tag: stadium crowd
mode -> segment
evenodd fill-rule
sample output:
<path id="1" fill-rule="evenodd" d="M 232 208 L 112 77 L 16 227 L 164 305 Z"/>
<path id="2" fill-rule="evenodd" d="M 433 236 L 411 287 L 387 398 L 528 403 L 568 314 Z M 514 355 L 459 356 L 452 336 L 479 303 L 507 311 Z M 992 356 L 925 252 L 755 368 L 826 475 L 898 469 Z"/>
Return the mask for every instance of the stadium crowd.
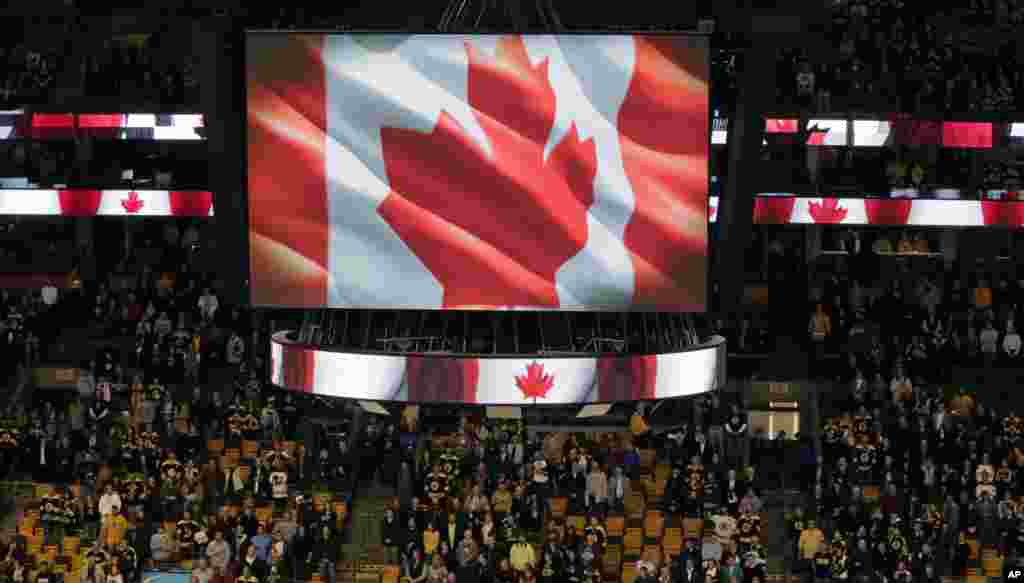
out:
<path id="1" fill-rule="evenodd" d="M 375 451 L 385 452 L 380 464 L 382 481 L 394 486 L 398 495 L 387 511 L 381 530 L 390 559 L 401 561 L 403 574 L 412 582 L 539 581 L 602 581 L 607 574 L 619 575 L 624 561 L 639 581 L 715 581 L 720 570 L 737 576 L 737 581 L 765 581 L 765 551 L 760 539 L 762 506 L 756 458 L 751 462 L 746 416 L 736 403 L 722 403 L 717 395 L 694 404 L 679 416 L 686 421 L 666 433 L 653 434 L 641 408 L 630 419 L 630 432 L 599 434 L 532 431 L 520 421 L 496 421 L 467 414 L 456 427 L 441 429 L 416 426 L 416 419 L 404 417 L 399 428 L 369 425 L 363 439 L 378 439 Z M 426 439 L 411 439 L 419 431 Z"/>
<path id="2" fill-rule="evenodd" d="M 347 517 L 347 499 L 340 494 L 352 486 L 336 476 L 309 476 L 297 424 L 315 406 L 308 400 L 267 386 L 262 340 L 245 311 L 220 304 L 207 276 L 194 272 L 186 259 L 178 269 L 173 268 L 191 246 L 181 238 L 169 236 L 164 265 L 137 270 L 128 280 L 120 270 L 105 283 L 60 289 L 53 285 L 22 295 L 3 292 L 5 358 L 8 369 L 31 366 L 63 340 L 58 333 L 41 339 L 35 334 L 79 326 L 100 339 L 93 359 L 79 367 L 75 390 L 21 389 L 0 407 L 0 478 L 39 485 L 37 490 L 19 494 L 17 536 L 0 536 L 0 579 L 16 583 L 72 577 L 91 583 L 140 582 L 143 568 L 192 566 L 199 580 L 270 582 L 309 578 L 312 572 L 332 572 Z M 5 505 L 14 498 L 12 491 L 4 490 Z M 131 252 L 119 270 L 132 262 Z"/>
<path id="3" fill-rule="evenodd" d="M 1020 512 L 1021 420 L 1012 408 L 1009 392 L 1001 392 L 997 403 L 983 402 L 971 384 L 953 384 L 954 366 L 987 372 L 1019 366 L 1022 341 L 1016 325 L 1021 286 L 1007 274 L 980 272 L 967 278 L 941 271 L 924 278 L 902 274 L 875 293 L 871 285 L 840 273 L 822 274 L 809 297 L 815 307 L 807 326 L 809 352 L 818 356 L 817 375 L 836 384 L 823 405 L 820 449 L 801 457 L 802 486 L 809 495 L 806 505 L 789 519 L 796 563 L 809 580 L 850 579 L 861 581 L 938 581 L 939 575 L 1000 574 L 1003 562 L 1024 560 L 1024 521 Z M 822 358 L 827 352 L 840 355 L 839 362 Z"/>
<path id="4" fill-rule="evenodd" d="M 778 62 L 779 102 L 818 112 L 834 112 L 855 110 L 956 112 L 1021 110 L 1023 93 L 1021 72 L 1013 65 L 1017 59 L 1017 41 L 1012 33 L 1024 20 L 1024 9 L 1009 0 L 977 0 L 939 11 L 911 2 L 891 2 L 880 0 L 843 0 L 832 3 L 831 26 L 818 45 L 787 49 Z M 718 109 L 728 110 L 734 102 L 741 41 L 725 33 L 712 63 L 713 94 Z"/>

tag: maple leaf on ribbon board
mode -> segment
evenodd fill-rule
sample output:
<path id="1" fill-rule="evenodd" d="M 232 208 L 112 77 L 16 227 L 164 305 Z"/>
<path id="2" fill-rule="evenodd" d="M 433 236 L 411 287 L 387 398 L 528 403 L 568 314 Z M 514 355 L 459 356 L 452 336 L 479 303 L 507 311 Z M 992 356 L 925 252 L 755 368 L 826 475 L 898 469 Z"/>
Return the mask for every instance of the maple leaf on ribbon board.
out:
<path id="1" fill-rule="evenodd" d="M 144 201 L 142 201 L 136 191 L 131 191 L 127 198 L 121 200 L 121 205 L 127 213 L 134 214 L 139 212 L 144 206 Z"/>
<path id="2" fill-rule="evenodd" d="M 465 43 L 468 59 L 467 98 L 474 116 L 487 139 L 486 148 L 450 114 L 443 110 L 431 133 L 391 127 L 381 128 L 382 151 L 391 192 L 379 208 L 380 215 L 437 279 L 444 289 L 443 306 L 449 308 L 473 306 L 560 306 L 554 279 L 557 270 L 583 247 L 588 237 L 587 210 L 593 202 L 593 183 L 596 172 L 596 147 L 592 139 L 581 140 L 574 123 L 545 159 L 545 148 L 555 123 L 556 97 L 548 79 L 548 59 L 532 64 L 521 36 L 509 36 L 499 39 L 495 58 L 484 54 L 469 42 Z"/>
<path id="3" fill-rule="evenodd" d="M 809 213 L 815 223 L 822 224 L 839 224 L 847 217 L 848 209 L 840 207 L 838 199 L 832 198 L 824 198 L 820 204 L 812 200 L 809 204 Z"/>
<path id="4" fill-rule="evenodd" d="M 517 375 L 515 379 L 517 386 L 523 394 L 524 398 L 546 398 L 547 394 L 553 387 L 554 379 L 552 375 L 544 373 L 544 366 L 536 362 L 527 365 L 527 373 L 525 376 Z"/>

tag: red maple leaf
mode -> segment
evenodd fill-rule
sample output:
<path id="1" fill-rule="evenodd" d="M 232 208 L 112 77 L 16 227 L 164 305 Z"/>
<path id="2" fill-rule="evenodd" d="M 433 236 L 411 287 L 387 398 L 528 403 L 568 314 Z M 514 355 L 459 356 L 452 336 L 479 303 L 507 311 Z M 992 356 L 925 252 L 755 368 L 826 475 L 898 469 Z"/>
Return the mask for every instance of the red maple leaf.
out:
<path id="1" fill-rule="evenodd" d="M 593 182 L 596 171 L 596 150 L 592 139 L 580 141 L 574 123 L 545 160 L 544 152 L 555 121 L 556 98 L 548 80 L 548 60 L 532 65 L 520 36 L 500 38 L 495 58 L 483 55 L 467 42 L 468 63 L 467 96 L 474 115 L 486 137 L 488 147 L 483 147 L 445 110 L 431 133 L 388 127 L 381 128 L 382 151 L 391 192 L 379 208 L 380 214 L 444 287 L 443 307 L 494 306 L 559 306 L 554 280 L 556 271 L 582 248 L 587 238 L 586 210 L 593 203 Z"/>
<path id="2" fill-rule="evenodd" d="M 809 203 L 809 213 L 815 223 L 824 224 L 836 224 L 840 223 L 847 217 L 848 209 L 840 207 L 838 199 L 832 198 L 823 198 L 821 204 L 813 201 Z"/>
<path id="3" fill-rule="evenodd" d="M 137 192 L 133 191 L 129 193 L 129 194 L 127 199 L 121 199 L 121 204 L 127 213 L 134 214 L 139 212 L 144 206 L 144 201 L 141 200 Z"/>
<path id="4" fill-rule="evenodd" d="M 553 387 L 554 380 L 552 375 L 544 374 L 544 365 L 534 362 L 526 366 L 527 372 L 526 376 L 517 375 L 515 378 L 516 384 L 523 394 L 524 398 L 546 398 L 547 394 Z"/>

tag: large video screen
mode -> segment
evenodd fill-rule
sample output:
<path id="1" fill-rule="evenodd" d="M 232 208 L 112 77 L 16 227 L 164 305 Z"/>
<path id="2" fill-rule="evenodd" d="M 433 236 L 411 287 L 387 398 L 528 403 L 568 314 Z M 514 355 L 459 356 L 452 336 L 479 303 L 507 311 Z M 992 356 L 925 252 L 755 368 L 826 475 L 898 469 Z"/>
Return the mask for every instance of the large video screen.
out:
<path id="1" fill-rule="evenodd" d="M 705 308 L 709 137 L 707 39 L 682 35 L 583 35 L 557 36 L 250 33 L 247 38 L 247 151 L 252 303 L 261 306 L 451 309 L 552 309 L 701 311 Z"/>
<path id="2" fill-rule="evenodd" d="M 500 405 L 523 405 L 626 401 L 683 397 L 715 390 L 725 382 L 726 342 L 720 338 L 685 352 L 646 355 L 587 357 L 480 358 L 473 356 L 399 355 L 331 352 L 289 342 L 280 332 L 271 341 L 271 382 L 286 389 L 340 398 L 416 402 L 452 402 Z"/>

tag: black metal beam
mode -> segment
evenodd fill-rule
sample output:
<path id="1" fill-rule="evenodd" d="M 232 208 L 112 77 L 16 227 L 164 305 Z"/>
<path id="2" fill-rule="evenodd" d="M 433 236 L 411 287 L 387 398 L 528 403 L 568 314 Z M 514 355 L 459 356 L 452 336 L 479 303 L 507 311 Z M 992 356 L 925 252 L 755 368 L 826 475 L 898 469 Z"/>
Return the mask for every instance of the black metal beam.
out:
<path id="1" fill-rule="evenodd" d="M 761 174 L 757 171 L 764 132 L 763 113 L 775 93 L 776 81 L 775 51 L 771 35 L 752 35 L 744 53 L 743 67 L 739 74 L 739 87 L 735 114 L 730 122 L 727 146 L 729 152 L 727 177 L 723 193 L 719 200 L 717 221 L 713 229 L 713 244 L 716 248 L 713 280 L 719 284 L 719 297 L 710 299 L 726 311 L 739 305 L 745 280 L 745 251 L 750 242 L 756 191 Z"/>

